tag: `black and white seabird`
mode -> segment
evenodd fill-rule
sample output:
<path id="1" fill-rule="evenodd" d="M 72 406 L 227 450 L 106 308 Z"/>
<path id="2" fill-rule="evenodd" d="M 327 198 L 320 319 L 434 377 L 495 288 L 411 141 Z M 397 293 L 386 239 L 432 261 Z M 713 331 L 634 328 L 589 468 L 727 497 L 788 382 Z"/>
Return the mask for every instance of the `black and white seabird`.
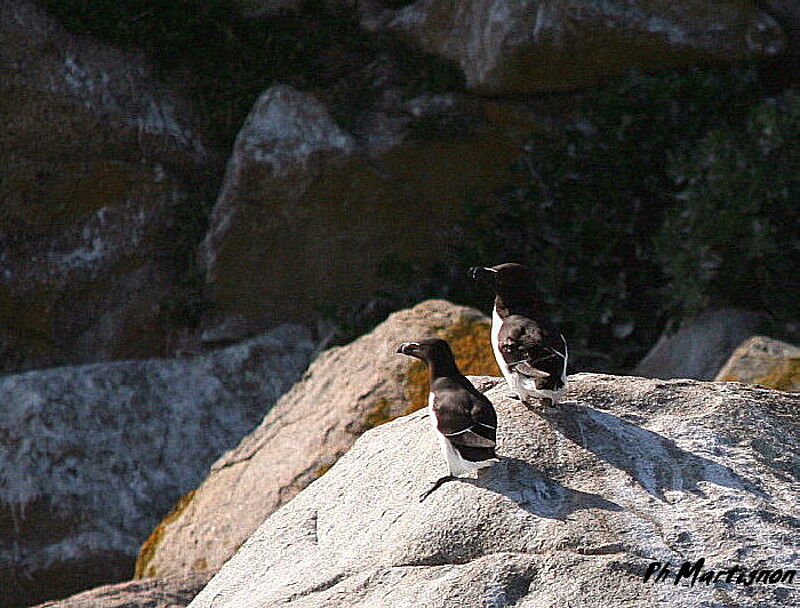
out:
<path id="1" fill-rule="evenodd" d="M 493 404 L 459 371 L 448 343 L 440 339 L 425 339 L 418 342 L 407 342 L 400 345 L 397 352 L 420 359 L 428 365 L 430 373 L 429 412 L 449 473 L 435 482 L 432 487 L 421 496 L 421 501 L 444 483 L 457 477 L 491 465 L 498 461 L 495 451 L 497 419 Z"/>
<path id="2" fill-rule="evenodd" d="M 568 350 L 566 340 L 545 314 L 543 302 L 534 285 L 533 273 L 527 267 L 514 263 L 506 263 L 491 267 L 474 267 L 469 270 L 473 279 L 489 284 L 493 288 L 495 295 L 491 334 L 491 341 L 496 360 L 512 393 L 516 393 L 520 400 L 531 406 L 533 399 L 541 399 L 546 407 L 557 403 L 566 391 L 567 379 Z"/>

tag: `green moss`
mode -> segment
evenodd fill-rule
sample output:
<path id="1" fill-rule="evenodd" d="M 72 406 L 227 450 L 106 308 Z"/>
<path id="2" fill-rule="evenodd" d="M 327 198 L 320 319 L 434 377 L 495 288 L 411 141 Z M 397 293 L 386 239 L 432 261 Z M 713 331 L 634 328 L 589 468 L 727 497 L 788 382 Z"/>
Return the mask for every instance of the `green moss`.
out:
<path id="1" fill-rule="evenodd" d="M 675 156 L 669 172 L 679 187 L 679 204 L 670 209 L 655 240 L 657 252 L 670 281 L 663 295 L 674 307 L 686 312 L 694 312 L 712 304 L 733 303 L 769 312 L 777 319 L 790 323 L 800 317 L 800 280 L 796 271 L 800 266 L 800 157 L 800 94 L 790 91 L 774 99 L 769 99 L 753 107 L 743 129 L 713 129 L 693 148 Z"/>

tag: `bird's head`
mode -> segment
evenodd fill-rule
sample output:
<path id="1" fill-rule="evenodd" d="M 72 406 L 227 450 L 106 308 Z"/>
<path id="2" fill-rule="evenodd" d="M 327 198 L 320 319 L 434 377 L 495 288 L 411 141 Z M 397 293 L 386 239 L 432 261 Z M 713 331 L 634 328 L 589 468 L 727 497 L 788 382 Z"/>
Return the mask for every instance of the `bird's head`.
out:
<path id="1" fill-rule="evenodd" d="M 474 267 L 469 270 L 469 275 L 472 279 L 487 285 L 491 287 L 495 293 L 506 301 L 528 299 L 537 296 L 532 270 L 527 267 L 517 263 L 505 263 L 489 267 Z"/>
<path id="2" fill-rule="evenodd" d="M 405 342 L 399 345 L 397 352 L 409 356 L 414 357 L 423 361 L 432 367 L 443 369 L 455 368 L 455 363 L 453 354 L 448 343 L 444 340 L 436 338 L 428 338 L 413 342 Z"/>

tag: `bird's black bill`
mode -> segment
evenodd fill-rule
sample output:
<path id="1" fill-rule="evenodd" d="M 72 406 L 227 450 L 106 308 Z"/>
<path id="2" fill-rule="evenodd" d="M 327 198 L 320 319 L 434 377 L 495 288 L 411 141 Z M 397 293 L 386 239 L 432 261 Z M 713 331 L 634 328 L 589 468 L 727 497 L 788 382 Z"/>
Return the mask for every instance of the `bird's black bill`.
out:
<path id="1" fill-rule="evenodd" d="M 494 282 L 494 277 L 496 273 L 492 269 L 485 267 L 473 267 L 469 270 L 468 274 L 470 278 L 478 282 L 490 284 Z"/>
<path id="2" fill-rule="evenodd" d="M 439 479 L 435 482 L 432 485 L 428 490 L 420 495 L 419 502 L 423 502 L 428 496 L 440 487 L 445 483 L 449 481 L 455 480 L 458 478 L 452 475 L 448 475 Z"/>
<path id="3" fill-rule="evenodd" d="M 396 352 L 400 354 L 409 355 L 414 355 L 415 351 L 414 349 L 420 345 L 418 343 L 410 342 L 406 342 L 401 344 L 400 344 Z"/>

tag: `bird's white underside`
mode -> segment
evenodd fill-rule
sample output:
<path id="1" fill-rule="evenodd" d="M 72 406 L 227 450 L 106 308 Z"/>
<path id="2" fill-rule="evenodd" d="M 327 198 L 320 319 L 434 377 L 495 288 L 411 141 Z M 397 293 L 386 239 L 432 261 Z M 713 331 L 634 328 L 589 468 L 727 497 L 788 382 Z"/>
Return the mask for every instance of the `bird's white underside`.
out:
<path id="1" fill-rule="evenodd" d="M 551 399 L 554 405 L 558 402 L 566 391 L 567 386 L 566 375 L 568 356 L 566 341 L 564 339 L 564 354 L 557 353 L 564 361 L 561 378 L 564 387 L 557 391 L 536 389 L 535 380 L 522 374 L 512 372 L 506 362 L 499 348 L 499 337 L 502 321 L 495 307 L 493 310 L 491 332 L 491 343 L 496 360 L 506 381 L 510 391 L 516 393 L 523 401 L 528 402 L 533 398 L 538 399 Z"/>
<path id="2" fill-rule="evenodd" d="M 439 442 L 443 457 L 448 466 L 449 474 L 453 476 L 460 476 L 482 468 L 490 466 L 498 461 L 496 459 L 474 462 L 464 459 L 453 446 L 449 439 L 438 430 L 438 423 L 434 408 L 435 394 L 430 391 L 428 401 L 429 407 L 430 419 L 436 436 Z"/>

